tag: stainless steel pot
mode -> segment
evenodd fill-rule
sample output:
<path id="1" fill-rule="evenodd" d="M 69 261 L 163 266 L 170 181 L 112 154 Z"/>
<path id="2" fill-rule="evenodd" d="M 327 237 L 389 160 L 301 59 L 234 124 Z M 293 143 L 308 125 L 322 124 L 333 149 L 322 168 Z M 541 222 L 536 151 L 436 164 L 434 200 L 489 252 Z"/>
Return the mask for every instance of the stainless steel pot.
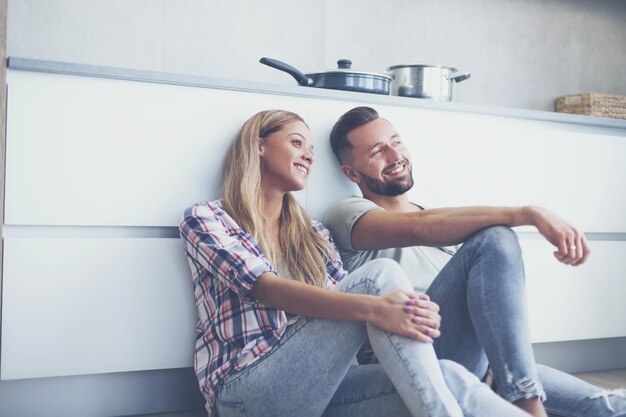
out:
<path id="1" fill-rule="evenodd" d="M 460 82 L 469 78 L 471 73 L 457 73 L 457 69 L 452 67 L 432 65 L 396 65 L 388 68 L 390 72 L 392 80 L 391 85 L 391 95 L 403 96 L 437 100 L 444 101 L 451 101 L 452 95 L 452 86 L 453 82 Z"/>
<path id="2" fill-rule="evenodd" d="M 351 60 L 343 59 L 338 61 L 338 69 L 335 70 L 305 74 L 293 67 L 283 62 L 273 59 L 264 57 L 260 59 L 261 63 L 285 72 L 293 76 L 300 85 L 311 87 L 353 91 L 385 95 L 389 95 L 391 81 L 391 77 L 385 74 L 351 70 Z"/>

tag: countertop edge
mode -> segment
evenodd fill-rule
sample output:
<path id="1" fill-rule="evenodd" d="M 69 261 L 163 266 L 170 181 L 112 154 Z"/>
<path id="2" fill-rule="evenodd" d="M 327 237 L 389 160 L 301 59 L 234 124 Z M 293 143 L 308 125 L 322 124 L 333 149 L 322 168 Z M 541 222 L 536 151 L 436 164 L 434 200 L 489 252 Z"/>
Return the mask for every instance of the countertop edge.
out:
<path id="1" fill-rule="evenodd" d="M 369 103 L 443 111 L 450 111 L 563 123 L 613 128 L 626 129 L 626 120 L 577 115 L 545 111 L 450 102 L 443 102 L 394 96 L 389 96 L 297 86 L 285 86 L 274 84 L 191 75 L 83 64 L 15 57 L 8 57 L 7 68 L 14 70 L 29 71 L 104 78 L 198 87 L 267 94 L 273 94 L 322 99 Z"/>

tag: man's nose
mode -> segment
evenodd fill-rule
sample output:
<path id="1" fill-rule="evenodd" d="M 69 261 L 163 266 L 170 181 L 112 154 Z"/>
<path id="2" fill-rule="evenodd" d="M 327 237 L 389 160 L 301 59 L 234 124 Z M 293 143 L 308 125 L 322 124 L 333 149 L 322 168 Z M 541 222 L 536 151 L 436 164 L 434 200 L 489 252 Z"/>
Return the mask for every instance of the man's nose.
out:
<path id="1" fill-rule="evenodd" d="M 403 158 L 402 154 L 398 148 L 389 145 L 387 154 L 390 161 L 397 161 Z"/>

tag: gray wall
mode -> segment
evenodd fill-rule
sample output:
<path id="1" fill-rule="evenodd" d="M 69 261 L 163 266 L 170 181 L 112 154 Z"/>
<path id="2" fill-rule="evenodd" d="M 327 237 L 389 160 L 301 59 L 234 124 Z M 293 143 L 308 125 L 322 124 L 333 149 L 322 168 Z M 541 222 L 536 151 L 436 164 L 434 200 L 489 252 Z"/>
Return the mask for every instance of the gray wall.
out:
<path id="1" fill-rule="evenodd" d="M 220 1 L 210 0 L 9 0 L 8 56 L 65 61 L 285 84 L 296 84 L 290 76 L 259 64 L 259 57 L 268 56 L 283 60 L 306 72 L 334 68 L 337 58 L 352 58 L 356 70 L 383 71 L 393 64 L 426 63 L 450 65 L 472 73 L 471 79 L 455 86 L 454 101 L 469 103 L 553 111 L 555 98 L 567 94 L 593 91 L 626 94 L 626 2 L 622 0 L 442 0 L 436 1 L 414 0 L 336 0 L 332 1 L 244 0 Z"/>

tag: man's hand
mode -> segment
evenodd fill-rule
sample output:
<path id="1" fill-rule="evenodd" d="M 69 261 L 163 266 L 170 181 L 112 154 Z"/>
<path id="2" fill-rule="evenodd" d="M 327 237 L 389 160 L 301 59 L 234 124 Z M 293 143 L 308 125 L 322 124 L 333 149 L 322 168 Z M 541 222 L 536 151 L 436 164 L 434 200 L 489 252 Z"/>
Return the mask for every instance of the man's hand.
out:
<path id="1" fill-rule="evenodd" d="M 527 207 L 528 223 L 534 225 L 540 233 L 552 244 L 558 249 L 553 253 L 557 260 L 567 265 L 577 266 L 585 262 L 590 253 L 589 244 L 584 234 L 554 214 L 545 209 L 537 207 Z"/>

